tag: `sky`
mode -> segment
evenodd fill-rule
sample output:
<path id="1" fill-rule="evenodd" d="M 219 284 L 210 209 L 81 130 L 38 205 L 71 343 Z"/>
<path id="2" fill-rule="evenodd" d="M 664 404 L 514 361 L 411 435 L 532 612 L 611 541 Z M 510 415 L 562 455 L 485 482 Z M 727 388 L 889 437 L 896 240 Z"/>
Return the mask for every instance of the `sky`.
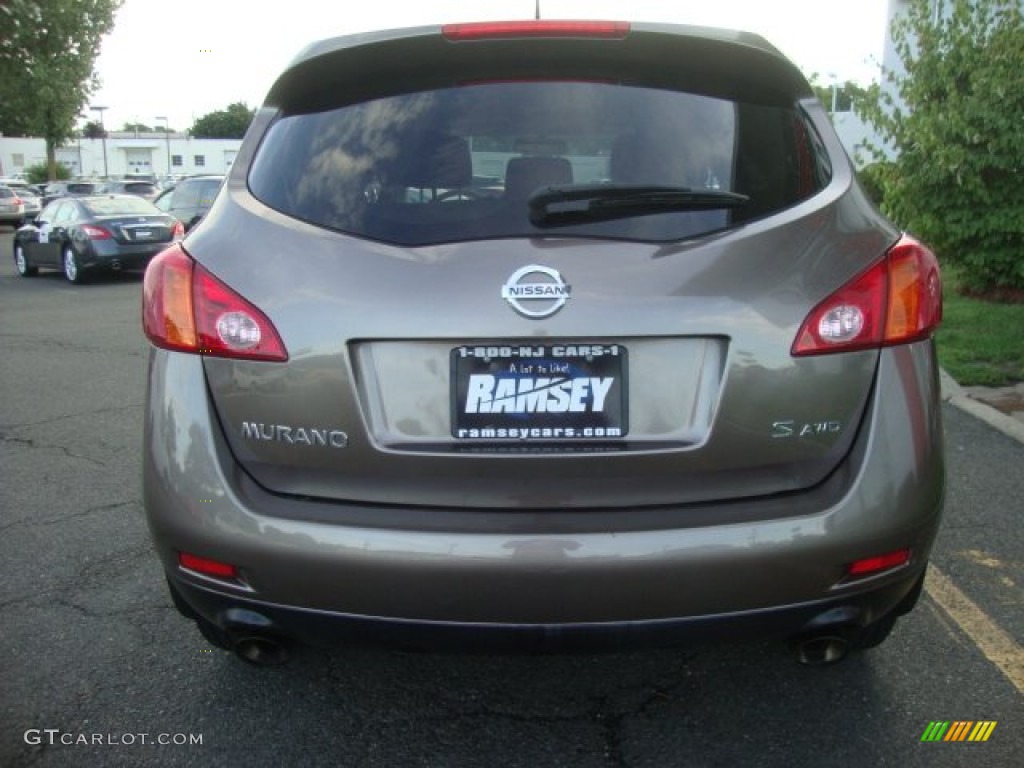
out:
<path id="1" fill-rule="evenodd" d="M 165 116 L 174 130 L 186 130 L 199 117 L 239 101 L 259 107 L 275 78 L 303 47 L 318 39 L 372 30 L 455 22 L 533 18 L 535 0 L 335 0 L 124 0 L 111 33 L 104 38 L 96 69 L 101 82 L 89 105 L 107 107 L 103 121 L 109 130 L 119 130 L 126 121 L 162 126 Z M 887 0 L 599 0 L 541 0 L 541 17 L 548 19 L 601 19 L 666 22 L 741 29 L 763 35 L 809 75 L 817 73 L 822 83 L 851 80 L 864 84 L 877 80 L 885 34 Z"/>

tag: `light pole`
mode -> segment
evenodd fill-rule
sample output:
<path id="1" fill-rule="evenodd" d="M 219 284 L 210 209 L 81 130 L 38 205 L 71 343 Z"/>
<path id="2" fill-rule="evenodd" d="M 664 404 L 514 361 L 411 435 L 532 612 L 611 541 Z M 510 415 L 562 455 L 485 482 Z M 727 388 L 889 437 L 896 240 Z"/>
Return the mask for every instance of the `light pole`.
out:
<path id="1" fill-rule="evenodd" d="M 90 110 L 99 112 L 99 114 L 103 151 L 104 169 L 104 178 L 108 178 L 107 150 L 106 139 L 106 134 L 104 122 L 103 113 L 109 107 L 103 106 L 95 106 L 91 105 Z"/>
<path id="2" fill-rule="evenodd" d="M 155 120 L 160 120 L 164 121 L 164 128 L 167 156 L 167 166 L 166 175 L 171 176 L 171 159 L 169 135 L 169 122 L 167 116 L 156 116 Z"/>
<path id="3" fill-rule="evenodd" d="M 83 130 L 80 126 L 76 131 L 77 141 L 77 152 L 78 156 L 77 167 L 77 176 L 80 178 L 85 177 L 83 161 L 81 140 L 83 132 Z M 88 120 L 88 116 L 80 112 L 76 117 L 80 120 Z"/>

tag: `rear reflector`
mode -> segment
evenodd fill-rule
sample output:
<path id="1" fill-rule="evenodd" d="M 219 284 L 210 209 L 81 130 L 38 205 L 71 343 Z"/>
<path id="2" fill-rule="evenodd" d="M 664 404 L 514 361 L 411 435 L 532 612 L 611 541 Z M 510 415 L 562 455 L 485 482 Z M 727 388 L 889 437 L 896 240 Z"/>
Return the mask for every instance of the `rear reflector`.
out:
<path id="1" fill-rule="evenodd" d="M 910 549 L 901 549 L 893 552 L 856 561 L 850 564 L 847 570 L 847 576 L 865 576 L 905 565 L 909 562 L 911 553 Z"/>
<path id="2" fill-rule="evenodd" d="M 793 344 L 792 354 L 798 356 L 823 354 L 906 343 L 926 338 L 938 328 L 942 315 L 942 298 L 940 274 L 936 258 L 930 250 L 909 236 L 904 236 L 887 253 L 884 258 L 843 286 L 814 308 L 804 321 Z"/>
<path id="3" fill-rule="evenodd" d="M 627 22 L 536 20 L 493 22 L 480 22 L 451 24 L 442 26 L 442 36 L 451 41 L 467 41 L 489 39 L 531 38 L 582 38 L 623 39 L 628 35 L 631 25 Z"/>
<path id="4" fill-rule="evenodd" d="M 283 343 L 271 322 L 260 310 L 194 261 L 178 243 L 165 250 L 150 262 L 144 277 L 142 314 L 144 332 L 155 346 L 178 351 L 228 358 L 282 362 L 288 359 Z"/>
<path id="5" fill-rule="evenodd" d="M 237 579 L 239 574 L 236 566 L 226 563 L 198 556 L 190 553 L 180 552 L 178 558 L 180 567 L 208 576 L 224 579 Z"/>

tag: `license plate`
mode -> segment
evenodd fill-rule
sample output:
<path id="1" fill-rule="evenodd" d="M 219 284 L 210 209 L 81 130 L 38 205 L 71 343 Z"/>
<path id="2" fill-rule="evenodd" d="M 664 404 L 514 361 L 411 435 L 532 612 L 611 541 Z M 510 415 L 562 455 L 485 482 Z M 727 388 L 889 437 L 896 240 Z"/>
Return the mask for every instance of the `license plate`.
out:
<path id="1" fill-rule="evenodd" d="M 452 436 L 461 441 L 501 440 L 572 441 L 613 440 L 624 438 L 628 433 L 627 394 L 627 349 L 619 344 L 566 343 L 562 344 L 471 345 L 454 348 L 450 352 L 452 379 Z"/>
<path id="2" fill-rule="evenodd" d="M 150 230 L 141 230 L 137 229 L 133 231 L 135 241 L 136 240 L 147 240 L 152 239 L 154 233 Z"/>

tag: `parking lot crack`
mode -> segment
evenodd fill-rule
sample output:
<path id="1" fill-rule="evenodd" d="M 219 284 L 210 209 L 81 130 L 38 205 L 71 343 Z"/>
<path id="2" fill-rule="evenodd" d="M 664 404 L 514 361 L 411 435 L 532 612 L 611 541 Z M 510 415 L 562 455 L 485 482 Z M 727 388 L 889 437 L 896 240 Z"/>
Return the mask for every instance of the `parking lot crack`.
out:
<path id="1" fill-rule="evenodd" d="M 416 719 L 421 722 L 449 723 L 454 719 L 466 722 L 499 721 L 524 726 L 553 727 L 572 727 L 589 726 L 595 728 L 595 746 L 605 764 L 617 768 L 630 766 L 628 725 L 639 718 L 658 716 L 658 709 L 669 705 L 690 682 L 685 668 L 691 658 L 681 658 L 667 675 L 656 680 L 636 680 L 609 687 L 581 702 L 581 706 L 570 711 L 542 712 L 525 712 L 512 706 L 500 706 L 482 699 L 474 699 L 474 706 L 467 706 L 459 697 L 446 704 L 442 702 L 429 712 L 418 713 Z M 388 728 L 390 724 L 377 722 L 375 727 Z"/>
<path id="2" fill-rule="evenodd" d="M 14 346 L 23 342 L 25 346 L 34 349 L 45 348 L 50 351 L 65 351 L 73 353 L 105 353 L 111 351 L 106 346 L 85 344 L 80 340 L 68 340 L 60 337 L 31 334 L 7 333 L 1 333 L 0 339 L 9 340 Z M 124 355 L 132 357 L 140 357 L 147 354 L 146 348 L 133 351 L 125 351 Z"/>
<path id="3" fill-rule="evenodd" d="M 622 731 L 629 720 L 644 716 L 657 706 L 670 701 L 678 690 L 686 684 L 685 677 L 679 666 L 677 675 L 672 676 L 677 681 L 669 684 L 649 682 L 629 686 L 597 698 L 590 714 L 590 718 L 602 731 L 605 744 L 604 755 L 611 765 L 624 768 L 629 765 L 624 748 L 625 739 Z M 623 699 L 633 699 L 632 706 L 623 706 Z"/>
<path id="4" fill-rule="evenodd" d="M 48 425 L 74 419 L 78 419 L 84 416 L 93 416 L 114 413 L 142 408 L 144 403 L 138 402 L 121 405 L 80 411 L 70 414 L 66 414 L 43 420 L 10 424 L 0 424 L 0 430 L 14 430 Z M 0 442 L 9 438 L 4 433 L 0 433 Z"/>
<path id="5" fill-rule="evenodd" d="M 94 619 L 104 618 L 104 616 L 85 607 L 71 601 L 66 598 L 57 598 L 56 604 L 73 610 L 87 618 Z"/>
<path id="6" fill-rule="evenodd" d="M 105 465 L 102 461 L 76 453 L 65 446 L 49 444 L 30 438 L 18 437 L 0 433 L 0 443 L 26 447 L 35 450 L 47 450 L 59 452 L 66 457 L 75 459 L 86 462 L 98 467 L 104 467 Z"/>
<path id="7" fill-rule="evenodd" d="M 22 519 L 0 526 L 0 535 L 17 528 L 22 527 L 44 526 L 64 524 L 70 521 L 113 510 L 124 507 L 129 507 L 139 503 L 139 499 L 132 499 L 87 508 L 63 515 L 41 519 Z"/>

